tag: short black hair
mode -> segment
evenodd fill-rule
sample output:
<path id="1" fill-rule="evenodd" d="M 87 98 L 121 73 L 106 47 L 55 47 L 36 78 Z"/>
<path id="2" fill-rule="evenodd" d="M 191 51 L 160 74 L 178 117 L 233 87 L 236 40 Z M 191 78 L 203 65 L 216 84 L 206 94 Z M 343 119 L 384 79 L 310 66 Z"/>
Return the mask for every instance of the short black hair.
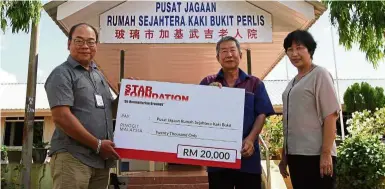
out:
<path id="1" fill-rule="evenodd" d="M 76 28 L 82 25 L 85 25 L 93 29 L 94 32 L 96 37 L 96 41 L 98 42 L 98 33 L 96 29 L 91 25 L 86 23 L 80 23 L 78 24 L 77 24 L 71 27 L 68 37 L 68 40 L 72 40 L 72 36 Z"/>
<path id="2" fill-rule="evenodd" d="M 226 37 L 222 37 L 217 43 L 216 46 L 216 50 L 217 56 L 219 56 L 219 52 L 221 43 L 228 41 L 234 41 L 236 45 L 239 52 L 241 51 L 240 46 L 240 45 L 239 41 L 235 38 L 231 36 L 224 36 Z"/>
<path id="3" fill-rule="evenodd" d="M 289 47 L 291 47 L 293 42 L 297 43 L 298 44 L 304 45 L 308 50 L 312 59 L 317 46 L 317 44 L 314 39 L 313 37 L 308 31 L 304 30 L 295 30 L 287 35 L 287 36 L 284 40 L 284 44 L 283 44 L 285 51 L 286 52 Z"/>

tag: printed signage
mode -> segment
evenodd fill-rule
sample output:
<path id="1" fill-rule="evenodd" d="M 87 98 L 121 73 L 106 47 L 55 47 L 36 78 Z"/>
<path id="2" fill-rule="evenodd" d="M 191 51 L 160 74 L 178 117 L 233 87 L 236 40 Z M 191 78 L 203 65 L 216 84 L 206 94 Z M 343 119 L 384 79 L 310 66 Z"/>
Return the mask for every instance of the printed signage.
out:
<path id="1" fill-rule="evenodd" d="M 268 43 L 272 42 L 272 18 L 271 14 L 247 2 L 241 1 L 195 1 L 191 2 L 185 1 L 128 1 L 100 15 L 100 42 L 103 43 L 215 43 L 221 38 L 225 36 L 232 36 L 238 39 L 242 43 Z"/>
<path id="2" fill-rule="evenodd" d="M 118 154 L 125 159 L 135 159 L 195 165 L 235 168 L 241 168 L 241 157 L 245 89 L 185 84 L 123 79 L 119 100 L 114 140 Z M 217 111 L 226 109 L 232 111 Z"/>

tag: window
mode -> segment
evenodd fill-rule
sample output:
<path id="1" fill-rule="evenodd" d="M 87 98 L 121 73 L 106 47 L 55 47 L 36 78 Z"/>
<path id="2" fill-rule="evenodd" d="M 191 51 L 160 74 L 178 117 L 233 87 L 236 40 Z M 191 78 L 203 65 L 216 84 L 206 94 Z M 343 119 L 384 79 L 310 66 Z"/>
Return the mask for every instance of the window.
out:
<path id="1" fill-rule="evenodd" d="M 6 118 L 5 122 L 5 126 L 4 139 L 3 144 L 7 146 L 22 146 L 23 139 L 24 121 L 24 117 L 13 117 L 11 118 Z M 44 118 L 42 117 L 35 117 L 34 126 L 34 132 L 33 143 L 44 140 L 43 139 L 43 134 Z"/>

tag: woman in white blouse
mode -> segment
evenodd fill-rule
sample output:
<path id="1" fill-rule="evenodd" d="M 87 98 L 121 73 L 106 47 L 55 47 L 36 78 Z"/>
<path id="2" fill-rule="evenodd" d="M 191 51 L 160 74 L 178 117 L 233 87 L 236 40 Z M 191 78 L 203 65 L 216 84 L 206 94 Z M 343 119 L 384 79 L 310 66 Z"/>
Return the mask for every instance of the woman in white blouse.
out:
<path id="1" fill-rule="evenodd" d="M 331 189 L 335 187 L 335 182 L 336 146 L 335 142 L 336 132 L 336 122 L 340 108 L 339 103 L 337 99 L 331 74 L 324 68 L 313 63 L 313 56 L 317 45 L 310 33 L 302 30 L 296 30 L 287 35 L 284 41 L 284 47 L 287 55 L 293 65 L 297 68 L 298 72 L 296 76 L 291 80 L 282 96 L 283 103 L 284 143 L 283 150 L 283 156 L 279 166 L 281 174 L 285 177 L 289 176 L 286 168 L 289 167 L 290 178 L 293 185 L 294 189 Z"/>

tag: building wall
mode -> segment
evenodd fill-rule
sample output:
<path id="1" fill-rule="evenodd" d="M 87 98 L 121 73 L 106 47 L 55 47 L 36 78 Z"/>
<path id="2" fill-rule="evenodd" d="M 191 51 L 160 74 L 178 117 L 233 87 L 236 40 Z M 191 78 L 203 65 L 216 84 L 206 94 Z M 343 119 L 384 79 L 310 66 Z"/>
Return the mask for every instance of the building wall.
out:
<path id="1" fill-rule="evenodd" d="M 125 50 L 124 69 L 124 73 L 125 77 L 137 77 L 144 80 L 194 84 L 198 84 L 205 76 L 217 73 L 221 67 L 216 58 L 216 44 L 100 44 L 98 47 L 98 52 L 95 58 L 98 65 L 107 78 L 112 88 L 115 90 L 117 89 L 117 84 L 120 78 L 120 50 Z M 274 34 L 274 43 L 259 44 L 242 44 L 242 49 L 243 56 L 240 64 L 240 68 L 247 72 L 247 54 L 246 49 L 250 47 L 251 51 L 252 75 L 262 79 L 275 65 L 281 53 L 282 43 L 284 35 L 280 34 Z"/>
<path id="2" fill-rule="evenodd" d="M 157 162 L 138 160 L 124 159 L 123 162 L 129 162 L 129 165 L 130 171 L 147 171 L 162 170 L 164 165 L 163 162 Z M 53 121 L 52 116 L 48 115 L 47 114 L 44 118 L 43 129 L 43 133 L 42 140 L 45 142 L 50 142 L 54 131 L 55 129 L 55 125 Z M 5 124 L 7 117 L 12 118 L 19 117 L 21 120 L 23 115 L 15 113 L 9 112 L 8 111 L 8 116 L 5 116 L 1 117 L 1 144 L 3 144 L 4 143 L 5 133 L 6 124 Z M 10 148 L 17 150 L 21 150 L 21 146 L 13 146 Z M 37 112 L 37 116 L 41 114 Z M 23 123 L 22 121 L 18 121 L 19 123 Z"/>

